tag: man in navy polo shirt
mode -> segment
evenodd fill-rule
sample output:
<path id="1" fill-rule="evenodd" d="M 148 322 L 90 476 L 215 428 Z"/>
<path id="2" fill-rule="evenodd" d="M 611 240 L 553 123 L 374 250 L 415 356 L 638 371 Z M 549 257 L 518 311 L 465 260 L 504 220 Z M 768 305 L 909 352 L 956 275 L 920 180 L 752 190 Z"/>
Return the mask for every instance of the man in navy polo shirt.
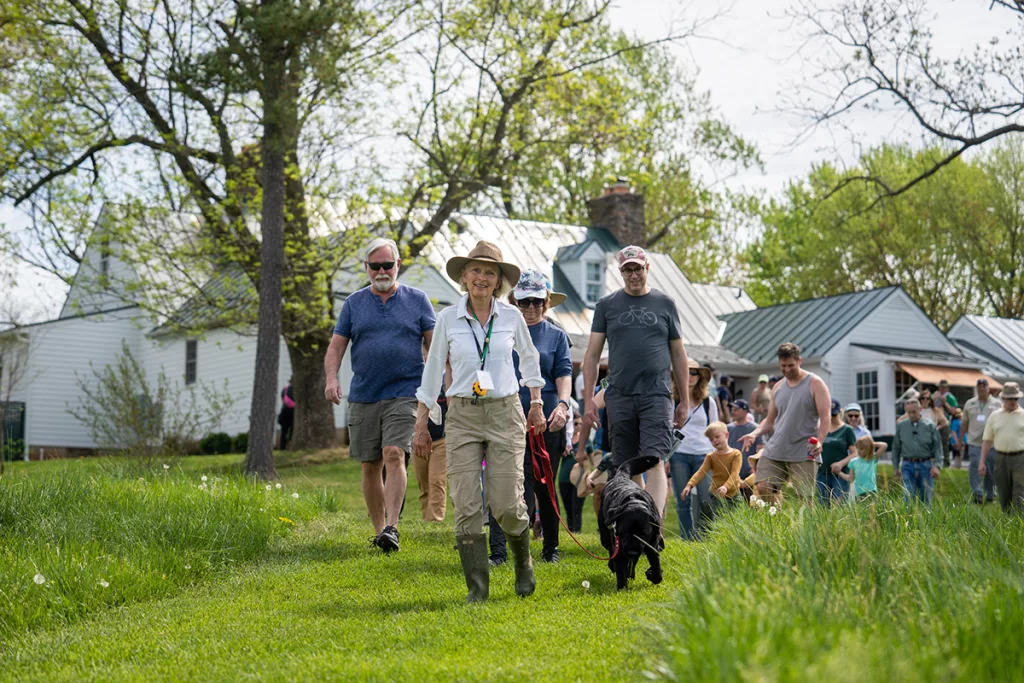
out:
<path id="1" fill-rule="evenodd" d="M 326 383 L 325 398 L 338 405 L 342 397 L 337 376 L 344 355 L 351 341 L 353 375 L 348 398 L 348 424 L 351 458 L 362 463 L 362 491 L 375 532 L 372 544 L 386 553 L 399 550 L 398 518 L 405 498 L 407 479 L 405 458 L 410 451 L 417 410 L 416 390 L 420 383 L 424 365 L 422 347 L 429 347 L 435 322 L 433 307 L 424 291 L 405 285 L 399 285 L 397 278 L 401 263 L 397 246 L 392 240 L 377 237 L 367 247 L 364 266 L 372 284 L 352 294 L 344 302 L 325 360 Z M 386 468 L 386 483 L 382 481 L 382 468 Z"/>

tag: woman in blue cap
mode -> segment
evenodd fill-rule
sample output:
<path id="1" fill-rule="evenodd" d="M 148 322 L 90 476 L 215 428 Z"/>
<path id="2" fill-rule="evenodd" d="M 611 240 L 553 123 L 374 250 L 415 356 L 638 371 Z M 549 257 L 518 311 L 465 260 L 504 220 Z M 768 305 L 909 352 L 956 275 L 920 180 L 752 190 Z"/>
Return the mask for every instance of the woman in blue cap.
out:
<path id="1" fill-rule="evenodd" d="M 558 471 L 560 460 L 566 451 L 567 441 L 565 425 L 570 418 L 569 400 L 572 388 L 572 367 L 569 338 L 563 330 L 544 316 L 547 311 L 565 300 L 566 295 L 551 291 L 547 278 L 537 270 L 525 270 L 509 296 L 509 302 L 518 307 L 526 322 L 534 345 L 540 356 L 541 374 L 546 383 L 542 390 L 543 410 L 549 429 L 544 433 L 545 447 L 550 457 L 553 473 Z M 550 496 L 547 487 L 539 483 L 541 473 L 533 472 L 532 461 L 527 445 L 524 464 L 525 482 L 525 493 L 528 509 L 532 509 L 535 495 L 543 534 L 542 561 L 559 562 L 559 525 L 557 513 L 558 501 Z M 503 534 L 492 525 L 490 547 L 492 564 L 499 564 L 505 559 Z M 530 406 L 529 392 L 521 392 L 522 407 L 527 413 Z M 518 371 L 518 357 L 514 353 L 513 360 Z"/>

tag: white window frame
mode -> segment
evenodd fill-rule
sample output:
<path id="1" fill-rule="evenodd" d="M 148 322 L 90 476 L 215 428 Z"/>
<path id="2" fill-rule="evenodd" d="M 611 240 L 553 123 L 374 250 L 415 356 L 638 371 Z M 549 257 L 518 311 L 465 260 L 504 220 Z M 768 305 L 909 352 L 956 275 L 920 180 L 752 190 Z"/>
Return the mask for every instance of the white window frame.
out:
<path id="1" fill-rule="evenodd" d="M 584 262 L 583 282 L 584 286 L 583 291 L 585 299 L 588 304 L 596 304 L 603 294 L 604 290 L 604 265 L 601 261 L 589 260 Z M 592 279 L 590 271 L 592 266 L 597 269 L 597 279 Z M 591 297 L 590 290 L 592 286 L 596 288 L 597 294 L 597 298 Z"/>
<path id="2" fill-rule="evenodd" d="M 862 407 L 862 424 L 873 433 L 879 431 L 881 427 L 880 398 L 880 371 L 878 366 L 872 366 L 854 370 L 854 385 L 856 401 Z M 870 377 L 866 378 L 862 385 L 862 377 L 873 375 L 873 382 L 868 381 Z M 873 386 L 873 397 L 870 390 Z"/>

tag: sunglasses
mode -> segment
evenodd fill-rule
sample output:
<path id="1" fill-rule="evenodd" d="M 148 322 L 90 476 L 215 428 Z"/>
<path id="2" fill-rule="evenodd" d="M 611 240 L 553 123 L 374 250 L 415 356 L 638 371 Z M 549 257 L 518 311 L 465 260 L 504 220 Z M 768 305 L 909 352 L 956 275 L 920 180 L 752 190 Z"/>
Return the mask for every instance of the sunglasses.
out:
<path id="1" fill-rule="evenodd" d="M 518 307 L 523 308 L 528 308 L 532 307 L 537 308 L 543 308 L 547 300 L 538 298 L 526 298 L 524 299 L 517 300 Z"/>
<path id="2" fill-rule="evenodd" d="M 367 262 L 367 267 L 372 271 L 387 270 L 391 270 L 395 265 L 396 261 L 389 261 L 385 262 Z"/>
<path id="3" fill-rule="evenodd" d="M 690 369 L 689 371 L 689 375 L 692 376 L 698 376 L 701 374 L 699 370 L 695 369 Z"/>
<path id="4" fill-rule="evenodd" d="M 848 413 L 847 416 L 850 420 L 856 418 L 858 419 L 862 416 L 858 413 Z"/>
<path id="5" fill-rule="evenodd" d="M 623 276 L 628 277 L 635 276 L 643 273 L 645 269 L 642 266 L 637 268 L 621 268 L 620 272 Z"/>

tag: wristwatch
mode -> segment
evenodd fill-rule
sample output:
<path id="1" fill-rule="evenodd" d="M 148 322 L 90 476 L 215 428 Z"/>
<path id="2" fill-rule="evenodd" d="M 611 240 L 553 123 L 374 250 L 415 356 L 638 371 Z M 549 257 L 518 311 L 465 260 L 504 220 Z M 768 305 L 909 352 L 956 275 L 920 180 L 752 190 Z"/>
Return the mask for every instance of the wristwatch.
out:
<path id="1" fill-rule="evenodd" d="M 563 399 L 559 399 L 558 404 L 563 405 L 568 409 L 570 409 L 570 407 L 567 401 Z"/>

